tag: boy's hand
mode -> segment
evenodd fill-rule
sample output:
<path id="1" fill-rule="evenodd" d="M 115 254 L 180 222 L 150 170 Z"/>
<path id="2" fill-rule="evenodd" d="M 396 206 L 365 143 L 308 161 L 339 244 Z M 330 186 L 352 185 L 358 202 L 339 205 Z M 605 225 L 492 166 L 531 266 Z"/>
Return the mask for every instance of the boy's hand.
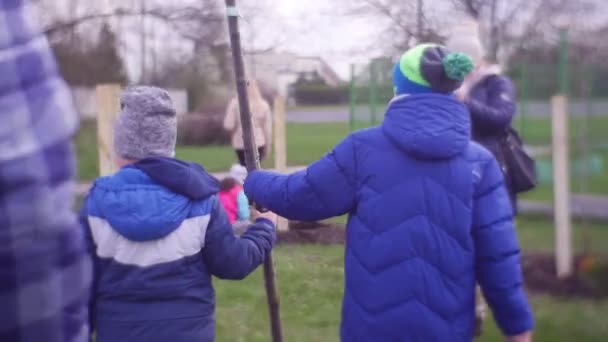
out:
<path id="1" fill-rule="evenodd" d="M 269 211 L 262 213 L 254 209 L 253 211 L 252 209 L 252 218 L 255 220 L 259 218 L 267 219 L 268 220 L 276 224 L 277 220 L 277 215 L 274 213 Z"/>
<path id="2" fill-rule="evenodd" d="M 506 338 L 506 342 L 531 342 L 532 340 L 532 332 L 530 331 L 520 334 L 521 335 L 511 336 Z"/>

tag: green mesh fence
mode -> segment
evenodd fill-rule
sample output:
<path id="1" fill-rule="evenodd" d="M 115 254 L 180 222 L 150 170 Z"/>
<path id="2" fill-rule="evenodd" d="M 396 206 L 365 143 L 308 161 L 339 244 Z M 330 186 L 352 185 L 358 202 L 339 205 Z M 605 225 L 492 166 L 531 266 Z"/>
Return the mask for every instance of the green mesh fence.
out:
<path id="1" fill-rule="evenodd" d="M 608 75 L 608 69 L 593 65 L 571 64 L 568 69 L 568 93 L 569 101 L 568 112 L 570 117 L 569 136 L 571 155 L 571 190 L 576 193 L 590 193 L 600 195 L 608 195 L 608 135 L 608 87 L 599 80 Z M 551 97 L 559 91 L 559 65 L 550 63 L 530 63 L 518 65 L 508 73 L 515 82 L 518 91 L 519 107 L 518 115 L 513 124 L 522 134 L 527 144 L 537 148 L 539 176 L 542 183 L 551 184 L 553 172 L 550 151 L 552 141 L 551 128 Z"/>
<path id="2" fill-rule="evenodd" d="M 379 58 L 371 61 L 367 65 L 357 66 L 353 66 L 352 70 L 354 82 L 351 81 L 350 112 L 351 116 L 351 127 L 358 128 L 372 126 L 381 123 L 387 105 L 393 96 L 393 90 L 391 77 L 392 73 L 392 63 L 390 59 L 386 58 Z"/>

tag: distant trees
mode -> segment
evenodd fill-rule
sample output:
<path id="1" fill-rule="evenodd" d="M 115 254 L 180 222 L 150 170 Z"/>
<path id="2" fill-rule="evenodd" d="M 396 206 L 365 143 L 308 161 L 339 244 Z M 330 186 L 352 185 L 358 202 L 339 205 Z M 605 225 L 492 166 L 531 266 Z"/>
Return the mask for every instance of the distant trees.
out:
<path id="1" fill-rule="evenodd" d="M 69 39 L 58 40 L 52 43 L 52 47 L 55 53 L 60 70 L 68 83 L 73 85 L 86 86 L 92 86 L 101 83 L 115 83 L 126 84 L 128 81 L 126 70 L 122 59 L 118 51 L 118 41 L 116 35 L 107 24 L 104 24 L 99 31 L 98 37 L 92 43 L 84 41 L 77 43 Z"/>

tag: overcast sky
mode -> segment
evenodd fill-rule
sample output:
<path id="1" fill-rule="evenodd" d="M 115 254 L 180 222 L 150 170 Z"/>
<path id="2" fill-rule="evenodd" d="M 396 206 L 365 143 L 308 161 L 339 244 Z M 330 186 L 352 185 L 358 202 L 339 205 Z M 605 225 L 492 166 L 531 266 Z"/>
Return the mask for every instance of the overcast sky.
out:
<path id="1" fill-rule="evenodd" d="M 383 21 L 375 22 L 373 17 L 351 16 L 345 14 L 348 10 L 346 6 L 353 4 L 354 0 L 251 0 L 256 3 L 262 3 L 268 10 L 263 14 L 259 14 L 254 21 L 255 29 L 254 36 L 283 37 L 281 48 L 303 55 L 321 56 L 332 65 L 344 79 L 348 79 L 350 62 L 359 65 L 367 64 L 371 58 L 384 56 L 386 51 L 372 46 L 383 46 L 381 39 L 387 39 L 383 31 Z M 457 24 L 466 19 L 462 13 L 455 13 L 452 0 L 425 1 L 426 17 L 433 21 L 445 23 L 442 33 L 449 34 L 451 25 L 446 23 Z M 269 43 L 259 39 L 255 39 L 255 47 L 262 48 Z M 242 27 L 245 35 L 250 34 L 251 27 L 246 20 Z M 415 14 L 412 12 L 411 21 L 415 20 Z M 386 41 L 387 47 L 391 46 L 392 42 Z M 247 9 L 243 8 L 245 16 Z"/>
<path id="2" fill-rule="evenodd" d="M 268 10 L 254 18 L 254 47 L 259 49 L 271 45 L 276 42 L 278 36 L 281 43 L 280 49 L 297 53 L 303 55 L 320 56 L 327 60 L 344 79 L 348 76 L 350 63 L 364 63 L 371 57 L 381 55 L 381 51 L 370 51 L 365 49 L 374 39 L 379 31 L 366 19 L 343 16 L 344 9 L 339 5 L 341 0 L 265 0 Z M 251 41 L 252 26 L 249 20 L 245 20 L 242 26 L 245 36 Z M 245 7 L 243 15 L 248 16 Z"/>
<path id="3" fill-rule="evenodd" d="M 348 16 L 344 14 L 346 5 L 352 4 L 352 0 L 237 0 L 243 18 L 240 22 L 244 46 L 249 49 L 262 49 L 273 47 L 280 51 L 287 51 L 306 56 L 321 56 L 346 80 L 349 75 L 349 63 L 366 64 L 371 58 L 383 55 L 383 51 L 368 48 L 379 39 L 381 29 L 367 18 Z M 139 41 L 139 20 L 121 19 L 119 29 L 123 36 L 123 51 L 127 56 L 127 62 L 130 73 L 133 77 L 138 78 L 141 52 Z M 174 44 L 179 44 L 179 39 L 161 28 L 156 27 L 152 20 L 148 24 L 147 32 L 153 31 L 160 49 L 177 49 Z M 136 7 L 140 0 L 99 0 L 80 8 L 81 12 L 87 12 L 96 8 L 110 11 L 112 7 L 129 4 Z M 70 16 L 77 15 L 70 6 L 71 2 L 80 0 L 45 0 L 44 3 L 57 9 L 64 15 Z M 145 0 L 149 7 L 167 0 Z M 185 4 L 195 2 L 200 0 L 174 0 Z M 434 7 L 442 7 L 435 3 L 446 0 L 435 0 Z M 155 44 L 149 41 L 148 46 Z M 223 4 L 223 0 L 217 1 Z M 259 8 L 265 9 L 260 12 Z"/>
<path id="4" fill-rule="evenodd" d="M 319 56 L 325 59 L 338 73 L 344 79 L 348 79 L 350 62 L 363 66 L 373 57 L 382 56 L 385 51 L 370 46 L 383 46 L 379 39 L 387 39 L 382 33 L 382 27 L 367 17 L 357 17 L 345 15 L 347 5 L 351 5 L 354 0 L 236 0 L 243 17 L 240 22 L 244 46 L 248 49 L 264 49 L 272 47 L 280 51 L 287 51 L 306 56 Z M 141 52 L 139 41 L 140 24 L 139 20 L 120 19 L 119 29 L 123 38 L 122 50 L 126 57 L 130 74 L 136 79 L 139 77 L 139 68 Z M 148 46 L 157 45 L 159 49 L 177 52 L 184 43 L 165 29 L 160 28 L 152 20 L 148 20 L 147 31 L 155 37 L 156 43 L 149 42 Z M 81 6 L 80 11 L 88 12 L 95 7 L 109 11 L 115 6 L 124 5 L 138 6 L 140 0 L 99 0 L 87 6 Z M 45 0 L 46 5 L 61 9 L 64 15 L 78 15 L 70 5 L 71 2 L 79 2 L 84 0 Z M 433 6 L 432 11 L 427 12 L 428 16 L 439 15 L 445 16 L 446 0 L 426 1 L 427 6 Z M 149 8 L 166 0 L 145 0 Z M 200 0 L 173 0 L 184 4 L 193 3 Z M 391 41 L 386 41 L 387 46 L 391 45 Z M 222 4 L 223 0 L 216 0 Z"/>

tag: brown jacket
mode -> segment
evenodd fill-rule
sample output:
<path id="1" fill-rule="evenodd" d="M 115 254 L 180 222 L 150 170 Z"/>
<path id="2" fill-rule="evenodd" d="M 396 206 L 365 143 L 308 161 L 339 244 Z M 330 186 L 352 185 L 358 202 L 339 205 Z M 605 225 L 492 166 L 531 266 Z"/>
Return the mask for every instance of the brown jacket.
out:
<path id="1" fill-rule="evenodd" d="M 272 133 L 272 115 L 270 107 L 267 102 L 262 102 L 258 109 L 251 108 L 252 113 L 253 130 L 256 144 L 258 147 L 271 145 Z M 232 137 L 231 142 L 234 149 L 243 149 L 244 147 L 238 101 L 235 97 L 229 103 L 223 125 L 226 130 L 231 133 Z"/>

